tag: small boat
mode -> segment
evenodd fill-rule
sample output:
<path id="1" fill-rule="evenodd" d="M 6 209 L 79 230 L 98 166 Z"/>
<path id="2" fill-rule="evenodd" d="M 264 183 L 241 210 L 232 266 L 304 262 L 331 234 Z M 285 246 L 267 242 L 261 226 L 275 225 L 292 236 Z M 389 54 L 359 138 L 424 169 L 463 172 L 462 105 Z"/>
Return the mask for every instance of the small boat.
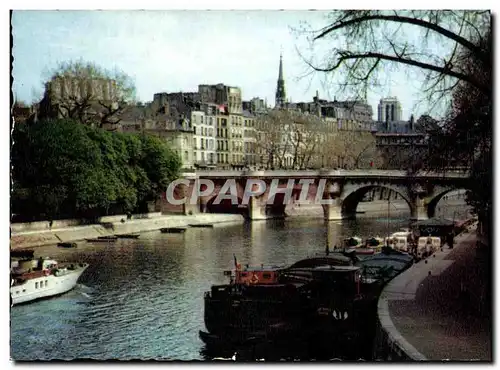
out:
<path id="1" fill-rule="evenodd" d="M 176 227 L 172 228 L 162 228 L 159 230 L 163 233 L 184 233 L 186 230 L 186 228 L 180 227 Z"/>
<path id="2" fill-rule="evenodd" d="M 212 224 L 189 224 L 190 227 L 197 228 L 212 228 L 215 226 Z"/>
<path id="3" fill-rule="evenodd" d="M 83 272 L 87 269 L 88 264 L 84 263 L 67 263 L 61 264 L 54 260 L 47 258 L 34 259 L 34 253 L 29 256 L 25 256 L 20 259 L 11 260 L 11 279 L 10 296 L 11 306 L 18 304 L 30 302 L 40 299 L 59 295 L 65 293 L 74 288 Z"/>
<path id="4" fill-rule="evenodd" d="M 86 239 L 87 242 L 106 242 L 111 243 L 109 242 L 114 242 L 118 239 L 116 238 L 110 238 L 98 237 L 100 238 Z"/>
<path id="5" fill-rule="evenodd" d="M 111 235 L 107 236 L 99 236 L 98 239 L 103 239 L 107 240 L 111 239 L 115 240 L 119 238 L 118 237 L 114 235 Z"/>
<path id="6" fill-rule="evenodd" d="M 122 234 L 120 235 L 114 235 L 118 238 L 129 239 L 138 239 L 140 236 L 140 234 Z"/>
<path id="7" fill-rule="evenodd" d="M 58 247 L 65 248 L 75 248 L 77 247 L 77 243 L 65 242 L 61 242 L 57 244 Z"/>
<path id="8" fill-rule="evenodd" d="M 357 248 L 355 249 L 355 253 L 358 255 L 371 255 L 375 253 L 375 249 L 373 248 L 366 248 L 360 247 L 362 248 Z"/>
<path id="9" fill-rule="evenodd" d="M 344 241 L 344 247 L 349 248 L 357 248 L 362 246 L 362 240 L 360 237 L 354 236 L 353 237 L 345 238 Z"/>

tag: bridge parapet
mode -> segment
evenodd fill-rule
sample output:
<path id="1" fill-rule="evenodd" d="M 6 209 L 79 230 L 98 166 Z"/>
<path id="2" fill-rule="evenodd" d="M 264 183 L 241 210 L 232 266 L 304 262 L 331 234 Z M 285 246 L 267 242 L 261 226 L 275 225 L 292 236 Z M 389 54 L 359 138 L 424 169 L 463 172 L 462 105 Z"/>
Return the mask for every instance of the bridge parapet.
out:
<path id="1" fill-rule="evenodd" d="M 216 170 L 201 170 L 194 173 L 183 173 L 180 177 L 189 176 L 208 178 L 244 178 L 253 177 L 280 178 L 368 178 L 405 178 L 409 177 L 426 179 L 427 178 L 449 178 L 464 179 L 469 177 L 468 173 L 461 171 L 431 172 L 423 172 L 413 175 L 409 175 L 407 171 L 399 170 L 331 170 L 324 169 L 320 170 L 274 170 L 252 171 Z"/>
<path id="2" fill-rule="evenodd" d="M 355 212 L 358 204 L 368 192 L 377 187 L 385 188 L 398 194 L 407 201 L 413 218 L 420 219 L 432 217 L 436 205 L 444 194 L 452 190 L 468 187 L 468 174 L 463 171 L 431 172 L 422 172 L 409 176 L 406 170 L 348 170 L 322 169 L 316 170 L 287 171 L 283 170 L 247 170 L 243 171 L 225 170 L 204 170 L 182 173 L 180 181 L 179 196 L 186 196 L 191 199 L 192 195 L 197 202 L 184 205 L 184 212 L 195 212 L 198 207 L 202 213 L 218 194 L 225 194 L 234 188 L 235 196 L 239 201 L 248 198 L 249 194 L 259 190 L 252 190 L 256 186 L 263 189 L 261 193 L 251 195 L 250 203 L 237 206 L 241 209 L 247 207 L 250 218 L 266 217 L 265 212 L 271 188 L 278 186 L 284 194 L 289 187 L 294 201 L 298 203 L 307 198 L 315 204 L 322 205 L 327 219 L 347 217 Z M 287 203 L 278 207 L 273 203 L 273 207 L 284 214 Z M 317 199 L 323 200 L 330 199 L 334 203 L 318 203 Z M 302 197 L 302 190 L 306 196 Z"/>

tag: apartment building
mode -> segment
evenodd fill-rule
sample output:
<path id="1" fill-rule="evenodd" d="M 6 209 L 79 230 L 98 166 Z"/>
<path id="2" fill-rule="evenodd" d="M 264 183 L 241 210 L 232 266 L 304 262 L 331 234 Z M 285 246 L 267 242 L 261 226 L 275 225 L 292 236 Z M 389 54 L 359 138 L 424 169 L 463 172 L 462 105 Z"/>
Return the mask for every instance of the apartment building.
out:
<path id="1" fill-rule="evenodd" d="M 217 148 L 216 136 L 217 118 L 216 112 L 218 108 L 216 104 L 208 103 L 202 103 L 198 110 L 191 111 L 191 122 L 193 129 L 194 136 L 193 134 L 194 143 L 193 148 L 194 154 L 195 167 L 200 168 L 214 168 L 217 164 L 217 158 L 216 154 Z"/>

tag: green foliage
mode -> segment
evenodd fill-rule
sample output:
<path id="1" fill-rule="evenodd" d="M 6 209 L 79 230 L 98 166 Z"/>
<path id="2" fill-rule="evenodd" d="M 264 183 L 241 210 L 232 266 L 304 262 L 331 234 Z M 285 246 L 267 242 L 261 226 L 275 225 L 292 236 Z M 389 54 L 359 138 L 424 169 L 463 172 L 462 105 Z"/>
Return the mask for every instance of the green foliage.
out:
<path id="1" fill-rule="evenodd" d="M 13 187 L 12 202 L 13 212 L 30 218 L 91 217 L 117 212 L 126 212 L 145 209 L 148 201 L 156 200 L 166 189 L 170 181 L 176 178 L 181 164 L 176 154 L 160 139 L 145 135 L 114 133 L 82 125 L 70 120 L 59 120 L 55 121 L 43 121 L 33 126 L 17 125 L 13 131 L 12 166 Z"/>

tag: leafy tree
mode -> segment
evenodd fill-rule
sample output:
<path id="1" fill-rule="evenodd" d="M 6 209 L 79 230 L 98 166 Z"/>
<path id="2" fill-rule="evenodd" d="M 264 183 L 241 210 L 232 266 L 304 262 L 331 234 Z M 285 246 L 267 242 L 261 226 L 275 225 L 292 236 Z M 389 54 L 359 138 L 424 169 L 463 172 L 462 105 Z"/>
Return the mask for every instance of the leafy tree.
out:
<path id="1" fill-rule="evenodd" d="M 142 148 L 142 154 L 140 158 L 139 165 L 142 170 L 139 174 L 138 180 L 146 178 L 149 183 L 149 189 L 142 189 L 144 192 L 144 201 L 152 201 L 158 199 L 166 190 L 170 182 L 177 178 L 177 174 L 182 165 L 180 158 L 176 153 L 163 143 L 161 139 L 152 135 L 142 134 L 140 136 Z"/>
<path id="2" fill-rule="evenodd" d="M 112 133 L 107 131 L 86 126 L 70 120 L 57 120 L 53 121 L 42 121 L 35 125 L 16 125 L 13 133 L 12 166 L 13 187 L 12 202 L 13 212 L 27 216 L 42 218 L 75 217 L 93 218 L 104 214 L 147 209 L 147 202 L 158 199 L 160 194 L 176 176 L 180 166 L 180 161 L 167 145 L 158 139 L 131 134 Z"/>

